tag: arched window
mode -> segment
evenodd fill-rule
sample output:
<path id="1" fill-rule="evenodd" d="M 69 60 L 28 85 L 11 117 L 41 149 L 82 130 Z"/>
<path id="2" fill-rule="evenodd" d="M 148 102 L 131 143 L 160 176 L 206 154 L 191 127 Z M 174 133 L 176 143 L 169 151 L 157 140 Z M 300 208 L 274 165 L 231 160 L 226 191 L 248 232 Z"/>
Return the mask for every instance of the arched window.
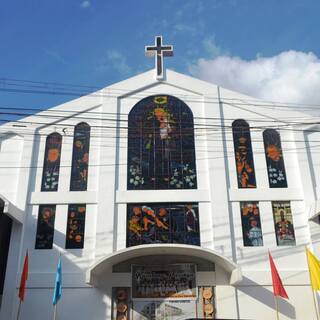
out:
<path id="1" fill-rule="evenodd" d="M 239 119 L 240 120 L 235 120 L 232 124 L 233 139 L 236 165 L 238 185 L 239 188 L 255 188 L 256 186 L 255 172 L 254 165 L 252 149 L 250 132 L 250 128 L 248 124 L 245 120 Z"/>
<path id="2" fill-rule="evenodd" d="M 287 182 L 285 168 L 282 151 L 281 144 L 280 134 L 276 130 L 272 129 L 267 129 L 263 132 L 263 136 L 267 168 L 270 188 L 287 188 Z"/>
<path id="3" fill-rule="evenodd" d="M 87 191 L 88 167 L 89 156 L 90 134 L 90 127 L 87 123 L 83 123 L 83 122 L 76 125 L 74 131 L 73 151 L 72 160 L 71 178 L 70 185 L 70 191 Z"/>
<path id="4" fill-rule="evenodd" d="M 197 182 L 195 156 L 194 138 L 193 117 L 192 112 L 186 104 L 180 100 L 174 97 L 165 95 L 148 97 L 142 100 L 135 105 L 129 114 L 128 123 L 128 145 L 127 188 L 131 190 L 140 189 L 193 189 L 197 188 Z"/>
<path id="5" fill-rule="evenodd" d="M 62 137 L 60 134 L 55 132 L 49 135 L 46 140 L 45 155 L 43 169 L 42 184 L 41 191 L 57 191 L 58 189 L 59 174 L 60 166 L 61 151 Z"/>

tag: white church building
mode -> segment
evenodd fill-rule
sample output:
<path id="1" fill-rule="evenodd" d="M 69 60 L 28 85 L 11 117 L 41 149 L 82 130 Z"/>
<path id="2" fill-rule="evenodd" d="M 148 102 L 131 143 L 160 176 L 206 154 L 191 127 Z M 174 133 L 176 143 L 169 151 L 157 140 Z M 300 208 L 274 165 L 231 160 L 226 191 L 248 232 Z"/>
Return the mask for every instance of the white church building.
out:
<path id="1" fill-rule="evenodd" d="M 20 320 L 35 320 L 52 319 L 53 310 L 52 299 L 57 262 L 61 253 L 63 282 L 62 296 L 57 308 L 57 319 L 95 320 L 196 319 L 276 319 L 276 314 L 268 255 L 270 250 L 290 300 L 279 299 L 279 319 L 316 319 L 305 251 L 307 245 L 319 258 L 320 162 L 319 153 L 320 125 L 315 122 L 312 113 L 302 113 L 297 107 L 261 101 L 164 68 L 162 58 L 171 54 L 172 46 L 162 46 L 162 38 L 157 36 L 155 46 L 146 47 L 146 52 L 156 53 L 156 68 L 77 99 L 27 117 L 0 125 L 0 193 L 1 203 L 0 226 L 0 258 L 1 320 L 16 320 L 19 301 L 18 290 L 24 257 L 27 249 L 29 256 L 29 272 L 25 300 L 21 308 Z"/>

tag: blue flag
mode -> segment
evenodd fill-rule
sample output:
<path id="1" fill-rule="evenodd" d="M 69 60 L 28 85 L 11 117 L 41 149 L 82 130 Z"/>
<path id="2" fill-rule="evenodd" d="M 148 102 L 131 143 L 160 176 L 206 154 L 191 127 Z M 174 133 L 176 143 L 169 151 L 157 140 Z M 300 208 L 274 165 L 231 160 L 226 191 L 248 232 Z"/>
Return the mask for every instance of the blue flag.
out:
<path id="1" fill-rule="evenodd" d="M 62 274 L 61 261 L 61 257 L 60 257 L 57 268 L 56 276 L 55 281 L 55 285 L 53 297 L 52 303 L 53 301 L 53 305 L 56 305 L 58 301 L 61 297 L 62 293 Z"/>

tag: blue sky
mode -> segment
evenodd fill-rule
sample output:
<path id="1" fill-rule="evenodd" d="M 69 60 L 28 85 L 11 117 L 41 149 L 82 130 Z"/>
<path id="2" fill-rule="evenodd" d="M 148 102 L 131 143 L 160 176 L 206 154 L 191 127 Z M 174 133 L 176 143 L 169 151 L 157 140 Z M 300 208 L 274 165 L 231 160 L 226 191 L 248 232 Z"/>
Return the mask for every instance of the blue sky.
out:
<path id="1" fill-rule="evenodd" d="M 9 78 L 103 87 L 150 69 L 153 65 L 153 59 L 144 57 L 144 46 L 153 43 L 155 35 L 163 34 L 165 43 L 174 45 L 175 57 L 166 59 L 166 67 L 202 78 L 206 80 L 228 85 L 233 89 L 242 88 L 239 84 L 230 84 L 225 80 L 224 65 L 219 65 L 220 78 L 213 78 L 204 74 L 201 68 L 201 61 L 212 67 L 212 73 L 217 75 L 217 65 L 212 66 L 218 57 L 227 57 L 234 62 L 242 62 L 229 71 L 227 67 L 225 72 L 241 73 L 249 61 L 270 62 L 262 58 L 274 58 L 290 50 L 295 53 L 294 58 L 306 58 L 302 67 L 310 66 L 310 58 L 316 67 L 320 66 L 320 39 L 319 22 L 320 2 L 308 0 L 166 0 L 159 1 L 148 0 L 33 0 L 23 1 L 11 0 L 2 2 L 0 14 L 0 78 Z M 0 106 L 46 108 L 75 98 L 71 96 L 7 93 L 0 91 Z M 277 60 L 283 69 L 288 63 L 288 56 L 283 60 Z M 0 82 L 0 88 L 8 88 L 7 82 Z M 291 66 L 296 64 L 290 55 Z M 255 91 L 246 90 L 254 96 Z M 312 57 L 306 55 L 310 52 L 314 53 Z M 243 84 L 246 80 L 240 77 Z M 318 88 L 318 82 L 313 85 Z"/>

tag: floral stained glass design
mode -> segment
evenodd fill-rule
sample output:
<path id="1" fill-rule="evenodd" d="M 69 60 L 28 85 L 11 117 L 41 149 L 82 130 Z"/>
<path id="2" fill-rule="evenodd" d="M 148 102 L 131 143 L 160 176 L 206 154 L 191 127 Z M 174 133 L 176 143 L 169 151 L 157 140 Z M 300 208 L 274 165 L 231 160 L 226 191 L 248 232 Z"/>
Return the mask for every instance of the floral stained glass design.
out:
<path id="1" fill-rule="evenodd" d="M 250 128 L 247 122 L 243 120 L 239 119 L 234 121 L 232 125 L 233 137 L 235 157 L 237 174 L 238 186 L 240 188 L 256 188 L 256 182 L 254 165 L 252 149 L 251 141 Z"/>
<path id="2" fill-rule="evenodd" d="M 58 189 L 59 174 L 60 166 L 61 151 L 62 139 L 61 135 L 58 133 L 52 133 L 47 137 L 46 141 L 45 156 L 43 168 L 42 184 L 41 191 L 57 191 Z"/>
<path id="3" fill-rule="evenodd" d="M 66 235 L 66 249 L 79 249 L 83 248 L 84 244 L 85 221 L 86 209 L 86 204 L 72 204 L 74 205 L 69 205 L 68 212 L 67 228 Z"/>
<path id="4" fill-rule="evenodd" d="M 278 246 L 288 246 L 288 245 L 292 246 L 296 245 L 295 234 L 294 230 L 292 214 L 291 209 L 290 202 L 284 201 L 280 201 L 276 202 L 272 202 L 273 211 L 273 215 L 275 227 L 275 231 L 277 243 Z"/>
<path id="5" fill-rule="evenodd" d="M 55 215 L 56 207 L 55 205 L 40 205 L 39 208 L 37 228 L 35 249 L 52 249 L 53 244 L 54 230 Z"/>
<path id="6" fill-rule="evenodd" d="M 259 207 L 259 202 L 240 202 L 241 213 L 241 217 L 243 236 L 243 240 L 244 246 L 263 246 L 263 237 L 262 233 L 260 216 Z"/>
<path id="7" fill-rule="evenodd" d="M 195 156 L 193 118 L 192 112 L 186 104 L 180 100 L 174 97 L 165 95 L 166 96 L 153 96 L 145 98 L 135 105 L 129 114 L 128 129 L 128 177 L 127 186 L 129 190 L 149 189 L 193 189 L 197 188 L 197 182 Z"/>
<path id="8" fill-rule="evenodd" d="M 85 123 L 80 123 L 75 127 L 74 134 L 73 150 L 72 163 L 71 178 L 70 187 L 70 191 L 87 191 L 88 169 L 89 156 L 90 134 L 90 126 Z"/>
<path id="9" fill-rule="evenodd" d="M 280 134 L 276 130 L 272 129 L 267 129 L 263 132 L 263 136 L 265 152 L 267 167 L 269 183 L 270 188 L 287 188 L 287 181 L 284 162 L 281 145 Z"/>
<path id="10" fill-rule="evenodd" d="M 181 203 L 156 203 L 151 204 L 129 204 L 127 207 L 127 247 L 143 244 L 162 243 L 177 243 L 195 245 L 200 245 L 199 223 L 198 204 L 194 203 L 181 204 Z"/>

